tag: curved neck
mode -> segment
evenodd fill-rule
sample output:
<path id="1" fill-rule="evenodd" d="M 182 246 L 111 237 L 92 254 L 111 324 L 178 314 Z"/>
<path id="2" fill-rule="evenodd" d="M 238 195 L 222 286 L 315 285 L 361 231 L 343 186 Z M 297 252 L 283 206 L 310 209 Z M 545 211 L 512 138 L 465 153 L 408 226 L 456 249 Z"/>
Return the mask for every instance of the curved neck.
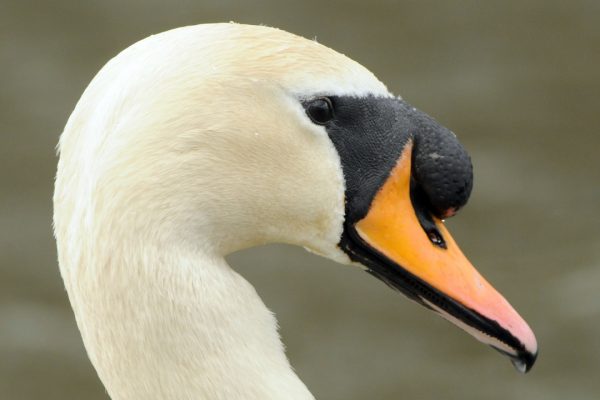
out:
<path id="1" fill-rule="evenodd" d="M 184 399 L 310 399 L 314 398 L 292 370 L 286 357 L 277 331 L 275 318 L 265 306 L 251 285 L 228 266 L 222 257 L 214 257 L 199 253 L 187 254 L 181 249 L 166 249 L 146 245 L 137 254 L 132 243 L 119 247 L 126 250 L 127 258 L 112 251 L 105 264 L 74 266 L 78 278 L 72 279 L 65 273 L 65 280 L 89 356 L 113 400 Z"/>

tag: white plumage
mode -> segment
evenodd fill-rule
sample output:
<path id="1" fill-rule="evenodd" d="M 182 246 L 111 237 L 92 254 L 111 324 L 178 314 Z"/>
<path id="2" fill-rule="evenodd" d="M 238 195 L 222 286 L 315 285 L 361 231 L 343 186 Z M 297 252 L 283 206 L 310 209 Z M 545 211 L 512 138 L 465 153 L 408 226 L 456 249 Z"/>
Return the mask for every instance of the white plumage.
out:
<path id="1" fill-rule="evenodd" d="M 324 129 L 310 122 L 297 99 L 322 93 L 364 96 L 390 96 L 385 86 L 361 65 L 319 44 L 276 29 L 234 24 L 215 24 L 181 28 L 147 38 L 123 51 L 105 66 L 86 89 L 61 136 L 54 219 L 61 271 L 89 356 L 113 400 L 190 399 L 311 399 L 311 394 L 293 372 L 287 360 L 276 329 L 276 321 L 251 286 L 225 263 L 225 254 L 265 242 L 293 243 L 346 264 L 350 260 L 338 248 L 344 215 L 344 183 L 339 158 Z"/>

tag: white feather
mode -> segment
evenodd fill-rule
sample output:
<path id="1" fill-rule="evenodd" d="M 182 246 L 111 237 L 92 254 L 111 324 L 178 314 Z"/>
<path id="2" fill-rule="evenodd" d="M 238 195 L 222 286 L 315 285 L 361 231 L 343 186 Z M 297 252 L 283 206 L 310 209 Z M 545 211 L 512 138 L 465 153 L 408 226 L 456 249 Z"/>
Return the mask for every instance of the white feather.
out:
<path id="1" fill-rule="evenodd" d="M 54 219 L 61 271 L 88 354 L 113 400 L 192 399 L 311 399 L 311 394 L 292 371 L 277 332 L 276 321 L 251 286 L 225 263 L 224 256 L 232 251 L 267 242 L 284 242 L 300 245 L 345 264 L 350 260 L 338 249 L 344 215 L 344 183 L 339 158 L 324 130 L 308 121 L 297 99 L 321 94 L 390 96 L 384 85 L 362 66 L 322 45 L 273 28 L 228 24 L 215 24 L 181 28 L 141 40 L 111 60 L 90 83 L 70 118 L 59 143 L 60 158 L 56 181 Z"/>

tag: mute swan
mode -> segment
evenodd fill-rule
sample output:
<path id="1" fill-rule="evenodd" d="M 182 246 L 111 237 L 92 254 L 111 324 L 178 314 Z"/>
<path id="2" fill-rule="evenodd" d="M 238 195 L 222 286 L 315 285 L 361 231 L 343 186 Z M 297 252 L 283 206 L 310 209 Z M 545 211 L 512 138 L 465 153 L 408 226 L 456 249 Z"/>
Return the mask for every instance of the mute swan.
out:
<path id="1" fill-rule="evenodd" d="M 273 28 L 232 24 L 212 24 L 180 28 L 144 39 L 123 51 L 104 66 L 82 95 L 61 136 L 54 200 L 54 224 L 61 272 L 87 352 L 112 400 L 163 399 L 310 399 L 314 398 L 290 367 L 278 334 L 275 320 L 252 286 L 227 265 L 223 256 L 240 249 L 271 242 L 292 243 L 341 263 L 359 266 L 511 358 L 523 372 L 531 367 L 537 355 L 536 339 L 524 319 L 470 266 L 441 221 L 465 204 L 472 188 L 471 160 L 451 132 L 389 92 L 377 78 L 358 63 L 322 45 Z"/>

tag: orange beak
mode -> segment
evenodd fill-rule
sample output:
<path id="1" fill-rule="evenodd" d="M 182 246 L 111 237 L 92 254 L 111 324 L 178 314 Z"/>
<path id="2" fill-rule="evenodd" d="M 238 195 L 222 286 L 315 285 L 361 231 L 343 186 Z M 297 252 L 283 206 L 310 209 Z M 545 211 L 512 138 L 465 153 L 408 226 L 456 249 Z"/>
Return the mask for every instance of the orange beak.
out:
<path id="1" fill-rule="evenodd" d="M 526 372 L 533 364 L 537 355 L 537 342 L 532 330 L 513 308 L 478 272 L 466 258 L 445 227 L 443 221 L 433 217 L 429 217 L 438 237 L 431 237 L 423 227 L 411 199 L 411 170 L 412 142 L 409 141 L 396 165 L 383 185 L 375 196 L 366 215 L 354 225 L 355 241 L 362 242 L 360 247 L 368 249 L 369 257 L 379 261 L 366 263 L 372 273 L 465 330 L 479 340 L 508 355 L 519 370 Z M 385 268 L 373 266 L 385 264 Z M 436 241 L 441 238 L 444 243 Z"/>

